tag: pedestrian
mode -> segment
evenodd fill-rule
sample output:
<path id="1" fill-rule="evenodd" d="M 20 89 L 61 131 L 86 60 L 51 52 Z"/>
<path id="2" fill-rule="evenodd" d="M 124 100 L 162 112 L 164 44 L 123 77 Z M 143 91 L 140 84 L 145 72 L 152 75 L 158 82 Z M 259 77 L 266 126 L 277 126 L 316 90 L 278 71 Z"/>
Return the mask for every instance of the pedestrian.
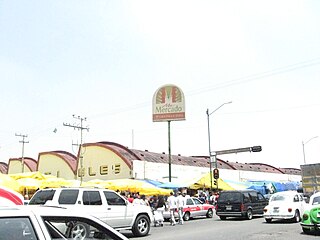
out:
<path id="1" fill-rule="evenodd" d="M 180 192 L 178 192 L 177 201 L 177 206 L 179 218 L 179 224 L 183 225 L 183 209 L 186 203 L 185 196 Z"/>
<path id="2" fill-rule="evenodd" d="M 170 214 L 170 221 L 172 226 L 174 226 L 176 224 L 175 217 L 175 212 L 177 207 L 177 203 L 176 198 L 173 193 L 174 192 L 170 192 L 170 195 L 167 200 L 168 204 L 168 206 Z"/>
<path id="3" fill-rule="evenodd" d="M 164 217 L 163 218 L 163 213 L 165 209 L 165 200 L 163 196 L 161 195 L 160 195 L 157 200 L 155 206 L 155 226 L 157 222 L 159 225 L 159 226 L 163 227 Z"/>
<path id="4" fill-rule="evenodd" d="M 127 199 L 130 203 L 133 203 L 134 198 L 133 198 L 131 194 L 129 192 Z"/>

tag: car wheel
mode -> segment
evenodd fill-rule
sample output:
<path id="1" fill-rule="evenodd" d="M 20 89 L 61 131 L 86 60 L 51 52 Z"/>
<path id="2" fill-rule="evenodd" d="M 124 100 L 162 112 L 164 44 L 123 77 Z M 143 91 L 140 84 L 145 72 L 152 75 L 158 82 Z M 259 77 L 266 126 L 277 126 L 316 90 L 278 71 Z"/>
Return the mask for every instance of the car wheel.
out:
<path id="1" fill-rule="evenodd" d="M 71 239 L 83 240 L 84 239 L 88 236 L 89 236 L 89 228 L 86 224 L 82 223 L 75 223 L 70 230 L 70 231 L 69 235 Z"/>
<path id="2" fill-rule="evenodd" d="M 189 221 L 190 219 L 190 213 L 189 212 L 185 212 L 183 217 L 184 221 Z"/>
<path id="3" fill-rule="evenodd" d="M 249 220 L 251 220 L 253 217 L 252 211 L 253 210 L 249 209 L 246 214 L 246 218 Z"/>
<path id="4" fill-rule="evenodd" d="M 220 216 L 221 221 L 222 220 L 226 220 L 226 217 L 224 216 Z"/>
<path id="5" fill-rule="evenodd" d="M 306 228 L 302 228 L 303 232 L 306 234 L 310 234 L 311 233 L 310 229 Z"/>
<path id="6" fill-rule="evenodd" d="M 268 223 L 271 223 L 272 221 L 272 219 L 271 218 L 267 218 L 264 220 Z"/>
<path id="7" fill-rule="evenodd" d="M 206 216 L 208 218 L 212 218 L 213 216 L 213 210 L 212 209 L 208 209 Z"/>
<path id="8" fill-rule="evenodd" d="M 300 213 L 298 209 L 297 211 L 296 209 L 295 214 L 293 218 L 293 222 L 297 222 L 295 223 L 300 222 L 300 218 L 301 220 L 300 215 Z"/>
<path id="9" fill-rule="evenodd" d="M 145 215 L 138 215 L 132 228 L 133 235 L 138 237 L 145 236 L 149 233 L 150 229 L 150 222 L 149 218 Z"/>

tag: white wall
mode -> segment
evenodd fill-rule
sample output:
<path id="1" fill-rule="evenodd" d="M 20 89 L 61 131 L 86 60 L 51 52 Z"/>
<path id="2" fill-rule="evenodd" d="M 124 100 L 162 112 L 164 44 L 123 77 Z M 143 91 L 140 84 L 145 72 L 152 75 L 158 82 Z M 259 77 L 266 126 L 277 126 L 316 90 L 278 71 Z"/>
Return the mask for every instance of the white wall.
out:
<path id="1" fill-rule="evenodd" d="M 301 175 L 295 175 L 283 174 L 260 172 L 237 170 L 219 169 L 220 173 L 220 178 L 224 180 L 238 181 L 255 180 L 260 180 L 284 182 L 289 181 L 301 181 Z M 169 164 L 157 163 L 137 160 L 133 160 L 133 177 L 137 179 L 150 179 L 164 182 L 168 182 L 169 170 Z M 209 168 L 179 165 L 175 165 L 171 164 L 171 182 L 180 183 L 187 182 L 193 179 L 199 178 L 203 175 L 209 172 Z"/>

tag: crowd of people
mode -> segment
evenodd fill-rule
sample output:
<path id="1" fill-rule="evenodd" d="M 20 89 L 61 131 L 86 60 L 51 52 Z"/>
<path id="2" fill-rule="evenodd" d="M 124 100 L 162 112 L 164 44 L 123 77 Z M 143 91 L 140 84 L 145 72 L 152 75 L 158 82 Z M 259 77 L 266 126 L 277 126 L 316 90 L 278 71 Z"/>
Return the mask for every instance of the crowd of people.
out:
<path id="1" fill-rule="evenodd" d="M 170 192 L 170 196 L 165 196 L 161 195 L 157 196 L 156 195 L 152 196 L 140 195 L 140 192 L 134 193 L 130 193 L 121 192 L 120 194 L 124 196 L 129 202 L 135 205 L 145 205 L 150 206 L 154 214 L 155 219 L 154 220 L 155 226 L 163 226 L 164 220 L 163 215 L 164 211 L 169 211 L 170 215 L 170 223 L 173 227 L 177 224 L 183 225 L 184 222 L 183 217 L 183 208 L 186 204 L 186 197 L 189 196 L 186 191 L 178 190 L 180 191 Z M 202 202 L 215 205 L 218 197 L 219 197 L 219 193 L 217 191 L 213 192 L 206 191 L 197 192 L 194 196 L 198 197 Z M 178 222 L 176 222 L 175 213 L 178 212 Z"/>

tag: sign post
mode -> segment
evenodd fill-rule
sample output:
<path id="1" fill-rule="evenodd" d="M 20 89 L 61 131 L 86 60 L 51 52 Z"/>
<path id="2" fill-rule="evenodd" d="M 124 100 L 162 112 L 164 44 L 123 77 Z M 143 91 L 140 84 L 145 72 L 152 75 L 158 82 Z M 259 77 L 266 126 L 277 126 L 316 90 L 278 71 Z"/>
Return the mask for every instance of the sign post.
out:
<path id="1" fill-rule="evenodd" d="M 168 121 L 168 153 L 169 175 L 169 182 L 171 182 L 171 126 L 170 128 L 171 121 L 185 120 L 185 102 L 184 95 L 181 89 L 175 85 L 169 84 L 170 85 L 165 85 L 157 89 L 153 96 L 153 103 L 152 107 L 153 107 L 152 111 L 153 115 L 153 122 L 161 122 Z"/>

